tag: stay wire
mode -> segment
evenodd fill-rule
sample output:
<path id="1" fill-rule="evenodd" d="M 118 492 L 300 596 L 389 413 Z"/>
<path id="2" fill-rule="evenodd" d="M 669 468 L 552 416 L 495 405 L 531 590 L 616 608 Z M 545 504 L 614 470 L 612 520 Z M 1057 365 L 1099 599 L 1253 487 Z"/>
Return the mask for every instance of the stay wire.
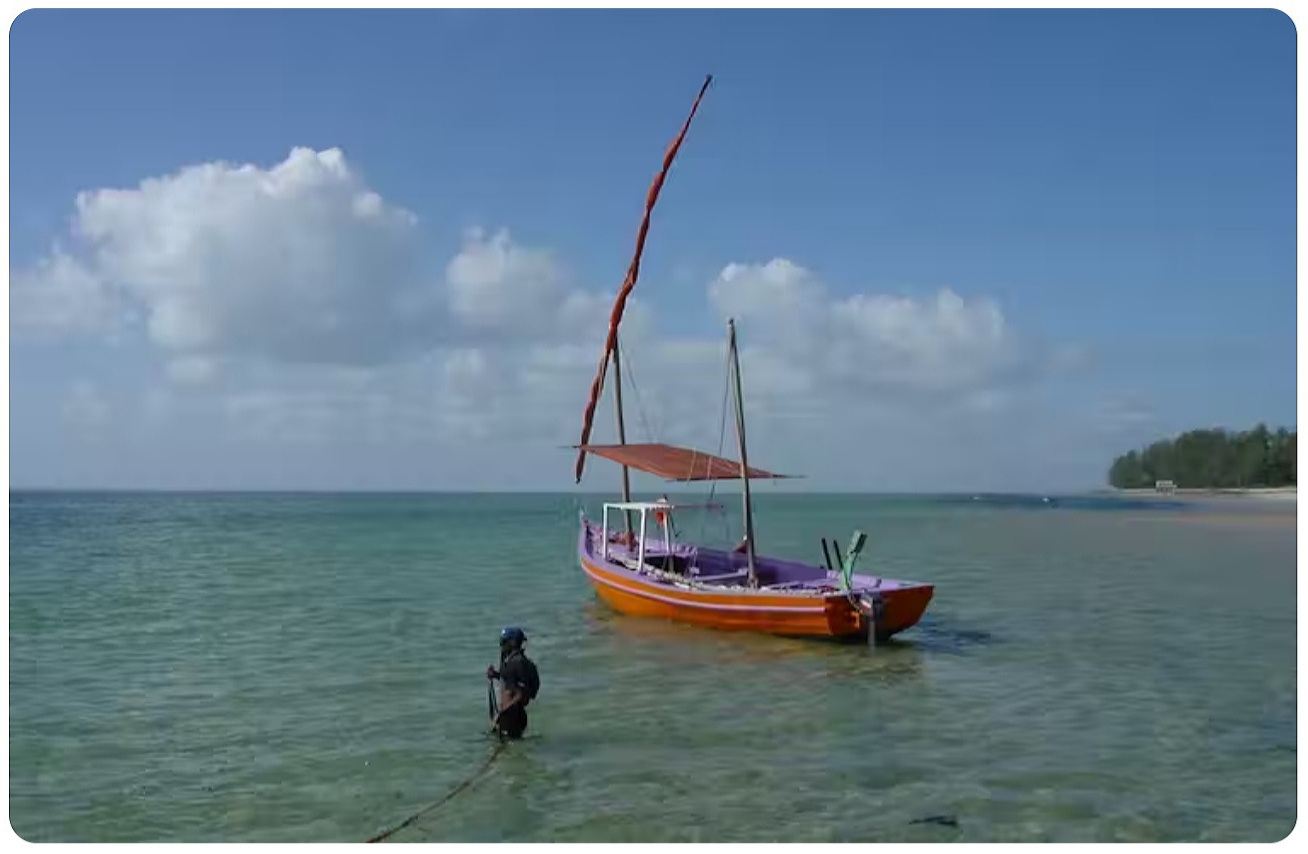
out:
<path id="1" fill-rule="evenodd" d="M 660 442 L 661 429 L 654 429 L 658 424 L 650 424 L 654 417 L 648 414 L 635 378 L 633 366 L 622 339 L 618 339 L 617 344 L 620 351 L 623 368 L 623 380 L 631 389 L 635 397 L 637 413 L 645 433 L 649 441 Z"/>
<path id="2" fill-rule="evenodd" d="M 725 434 L 728 400 L 731 387 L 730 352 L 728 348 L 724 373 L 724 380 L 722 400 L 720 410 L 721 414 L 718 447 L 717 445 L 716 454 L 719 458 L 722 456 L 725 444 Z M 711 505 L 705 508 L 705 514 L 702 518 L 701 527 L 701 540 L 706 532 L 708 513 L 711 509 L 716 492 L 717 481 L 712 479 L 706 504 Z M 724 537 L 729 538 L 729 533 L 727 526 L 725 510 L 722 516 Z"/>

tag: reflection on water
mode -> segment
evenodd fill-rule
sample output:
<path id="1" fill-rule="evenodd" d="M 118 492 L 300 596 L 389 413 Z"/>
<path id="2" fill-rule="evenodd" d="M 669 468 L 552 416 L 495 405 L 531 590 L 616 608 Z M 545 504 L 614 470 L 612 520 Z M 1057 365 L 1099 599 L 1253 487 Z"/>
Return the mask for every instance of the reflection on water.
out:
<path id="1" fill-rule="evenodd" d="M 619 654 L 647 656 L 679 666 L 693 665 L 788 668 L 803 668 L 807 678 L 844 678 L 852 674 L 910 674 L 921 668 L 923 658 L 920 652 L 921 640 L 896 637 L 881 645 L 869 646 L 866 642 L 838 643 L 823 639 L 803 639 L 700 627 L 663 619 L 630 617 L 618 614 L 596 598 L 585 606 L 585 612 L 598 637 L 612 643 Z"/>
<path id="2" fill-rule="evenodd" d="M 964 655 L 977 652 L 982 648 L 997 642 L 998 638 L 992 633 L 984 630 L 956 625 L 948 616 L 942 619 L 927 615 L 921 620 L 912 635 L 901 640 L 902 643 L 910 644 L 927 653 L 938 654 Z"/>

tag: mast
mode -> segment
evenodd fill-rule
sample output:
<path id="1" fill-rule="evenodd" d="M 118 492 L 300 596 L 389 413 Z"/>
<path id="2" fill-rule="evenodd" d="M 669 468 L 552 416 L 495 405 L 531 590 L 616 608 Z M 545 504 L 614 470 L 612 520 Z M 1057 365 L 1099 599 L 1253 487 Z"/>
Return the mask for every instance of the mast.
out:
<path id="1" fill-rule="evenodd" d="M 614 393 L 618 444 L 625 445 L 625 424 L 622 391 L 622 380 L 620 354 L 616 332 L 614 338 L 614 345 L 611 355 L 614 374 Z M 629 468 L 625 463 L 622 467 L 622 499 L 624 503 L 630 503 L 631 497 Z M 624 510 L 627 535 L 632 534 L 632 519 L 630 510 Z"/>
<path id="2" fill-rule="evenodd" d="M 749 583 L 751 587 L 757 586 L 757 576 L 750 482 L 747 458 L 745 422 L 743 408 L 743 393 L 734 319 L 728 319 L 729 351 L 731 357 L 737 433 L 740 456 L 740 467 L 743 486 L 743 508 Z"/>

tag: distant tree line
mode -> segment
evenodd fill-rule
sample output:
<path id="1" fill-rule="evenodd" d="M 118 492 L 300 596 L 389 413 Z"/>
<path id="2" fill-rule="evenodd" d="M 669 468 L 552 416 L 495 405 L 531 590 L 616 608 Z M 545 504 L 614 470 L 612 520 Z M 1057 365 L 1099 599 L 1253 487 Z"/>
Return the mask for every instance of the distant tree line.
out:
<path id="1" fill-rule="evenodd" d="M 1207 429 L 1190 431 L 1171 439 L 1157 441 L 1140 451 L 1134 450 L 1116 459 L 1109 470 L 1109 484 L 1116 488 L 1152 488 L 1159 480 L 1171 480 L 1177 487 L 1190 489 L 1273 487 L 1297 485 L 1297 433 L 1281 428 L 1272 433 L 1263 423 L 1251 430 L 1233 433 L 1222 429 Z"/>

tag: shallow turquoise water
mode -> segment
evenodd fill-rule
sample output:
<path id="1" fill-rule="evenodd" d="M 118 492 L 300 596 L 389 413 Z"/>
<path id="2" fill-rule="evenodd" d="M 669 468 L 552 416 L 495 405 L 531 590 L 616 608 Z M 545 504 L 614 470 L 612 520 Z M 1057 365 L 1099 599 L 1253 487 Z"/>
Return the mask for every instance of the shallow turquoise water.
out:
<path id="1" fill-rule="evenodd" d="M 816 561 L 820 538 L 869 531 L 865 570 L 938 584 L 924 623 L 882 649 L 729 634 L 616 616 L 595 600 L 575 563 L 576 496 L 75 495 L 10 494 L 10 822 L 28 840 L 364 840 L 435 801 L 477 769 L 487 754 L 485 677 L 501 624 L 524 624 L 544 681 L 527 740 L 509 747 L 479 782 L 393 840 L 982 840 L 1276 840 L 1296 821 L 1295 527 L 1072 500 L 1051 509 L 1031 502 L 759 495 L 761 548 Z M 957 826 L 912 822 L 947 815 Z"/>

